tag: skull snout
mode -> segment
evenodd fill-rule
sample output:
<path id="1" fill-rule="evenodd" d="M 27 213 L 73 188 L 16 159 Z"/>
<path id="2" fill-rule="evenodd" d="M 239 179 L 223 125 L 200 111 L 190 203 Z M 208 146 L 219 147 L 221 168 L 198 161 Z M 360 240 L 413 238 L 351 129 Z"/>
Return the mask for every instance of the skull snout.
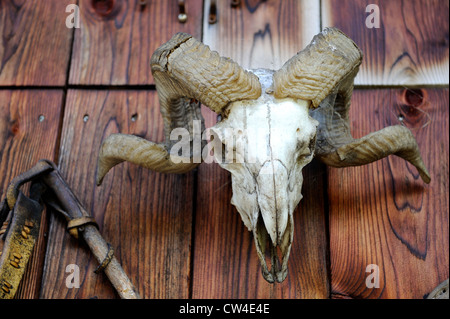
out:
<path id="1" fill-rule="evenodd" d="M 272 241 L 275 246 L 279 243 L 286 229 L 289 212 L 288 179 L 288 173 L 284 164 L 279 160 L 272 160 L 264 163 L 260 170 L 256 179 L 257 185 L 257 191 L 258 203 L 265 227 Z"/>

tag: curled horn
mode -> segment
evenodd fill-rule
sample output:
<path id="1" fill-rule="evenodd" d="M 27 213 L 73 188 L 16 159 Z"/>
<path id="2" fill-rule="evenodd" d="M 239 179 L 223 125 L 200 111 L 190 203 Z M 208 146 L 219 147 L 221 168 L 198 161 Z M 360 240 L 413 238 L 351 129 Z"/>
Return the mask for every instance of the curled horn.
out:
<path id="1" fill-rule="evenodd" d="M 138 137 L 122 134 L 115 134 L 105 139 L 101 148 L 98 161 L 97 184 L 100 184 L 108 171 L 120 162 L 127 161 L 161 172 L 172 173 L 184 173 L 196 167 L 199 163 L 185 163 L 175 164 L 170 160 L 169 151 L 172 145 L 170 138 L 170 132 L 175 128 L 186 128 L 190 133 L 191 139 L 193 135 L 193 120 L 200 120 L 204 126 L 199 103 L 203 104 L 215 112 L 222 113 L 225 107 L 232 101 L 258 98 L 261 94 L 261 86 L 257 77 L 253 74 L 246 71 L 230 59 L 222 57 L 217 53 L 188 34 L 178 32 L 172 39 L 157 49 L 151 57 L 151 68 L 159 98 L 160 108 L 164 123 L 165 143 L 157 144 Z"/>
<path id="2" fill-rule="evenodd" d="M 362 61 L 362 53 L 353 41 L 340 31 L 332 28 L 327 28 L 322 32 L 315 36 L 310 44 L 303 50 L 286 62 L 274 75 L 274 91 L 275 97 L 280 98 L 289 97 L 312 101 L 312 107 L 318 107 L 323 100 L 332 92 L 336 90 L 341 86 L 342 80 L 351 74 L 356 74 Z"/>
<path id="3" fill-rule="evenodd" d="M 358 139 L 351 137 L 348 114 L 354 85 L 354 81 L 362 61 L 362 53 L 355 43 L 337 28 L 327 28 L 322 32 L 315 36 L 310 44 L 302 51 L 288 61 L 279 71 L 274 74 L 274 93 L 277 98 L 288 97 L 307 100 L 311 100 L 311 116 L 319 121 L 316 144 L 315 155 L 326 164 L 335 167 L 357 166 L 367 164 L 393 154 L 405 159 L 415 166 L 424 182 L 429 183 L 431 179 L 421 157 L 417 142 L 409 129 L 400 125 L 388 127 Z"/>

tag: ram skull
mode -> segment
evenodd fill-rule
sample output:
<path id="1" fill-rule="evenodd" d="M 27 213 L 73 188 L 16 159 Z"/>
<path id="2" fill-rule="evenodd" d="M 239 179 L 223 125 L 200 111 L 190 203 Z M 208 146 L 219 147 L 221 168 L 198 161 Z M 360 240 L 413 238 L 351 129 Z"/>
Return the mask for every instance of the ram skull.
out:
<path id="1" fill-rule="evenodd" d="M 164 122 L 165 142 L 157 144 L 133 135 L 113 134 L 103 141 L 98 160 L 97 184 L 100 185 L 105 175 L 113 166 L 126 161 L 163 173 L 186 173 L 200 164 L 198 147 L 194 147 L 197 121 L 204 130 L 204 124 L 200 109 L 200 102 L 219 115 L 220 121 L 211 129 L 213 140 L 227 150 L 231 149 L 232 160 L 224 160 L 225 155 L 215 143 L 214 155 L 220 166 L 231 172 L 233 196 L 231 201 L 240 214 L 245 225 L 252 231 L 264 278 L 269 282 L 281 282 L 287 277 L 287 264 L 293 237 L 293 212 L 302 197 L 301 190 L 303 181 L 302 168 L 310 162 L 314 156 L 331 167 L 342 167 L 364 165 L 393 154 L 403 158 L 415 166 L 424 182 L 429 183 L 430 177 L 424 165 L 415 139 L 408 128 L 399 125 L 388 127 L 355 140 L 350 133 L 348 116 L 354 80 L 362 60 L 362 53 L 353 41 L 336 28 L 327 28 L 313 38 L 311 43 L 276 71 L 262 69 L 246 71 L 231 59 L 223 57 L 186 33 L 179 33 L 155 51 L 151 59 L 151 67 L 159 98 L 161 112 Z M 171 131 L 182 127 L 190 134 L 188 160 L 181 160 L 171 150 L 176 142 L 171 139 Z"/>

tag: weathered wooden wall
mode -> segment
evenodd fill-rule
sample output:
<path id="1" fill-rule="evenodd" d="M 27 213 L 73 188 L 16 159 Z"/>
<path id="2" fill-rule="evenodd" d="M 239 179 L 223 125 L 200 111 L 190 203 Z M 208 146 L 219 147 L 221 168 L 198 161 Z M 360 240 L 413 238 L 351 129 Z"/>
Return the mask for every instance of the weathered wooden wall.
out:
<path id="1" fill-rule="evenodd" d="M 449 17 L 449 2 L 438 0 L 425 1 L 421 0 L 356 0 L 322 0 L 322 27 L 332 26 L 337 27 L 349 35 L 362 50 L 364 54 L 364 61 L 355 82 L 358 85 L 407 86 L 444 85 L 449 83 L 449 29 L 448 25 Z M 368 23 L 375 22 L 369 16 L 372 12 L 370 8 L 365 10 L 371 4 L 377 5 L 380 13 L 380 28 L 366 28 L 367 17 L 369 17 Z"/>
<path id="2" fill-rule="evenodd" d="M 80 200 L 96 219 L 106 240 L 113 244 L 117 257 L 142 296 L 151 298 L 421 298 L 449 276 L 448 244 L 449 108 L 448 89 L 449 75 L 449 1 L 402 0 L 331 0 L 241 1 L 239 6 L 231 8 L 230 1 L 218 0 L 215 24 L 209 23 L 210 0 L 186 0 L 187 23 L 178 22 L 178 1 L 149 1 L 142 7 L 137 0 L 93 1 L 92 0 L 0 1 L 0 193 L 2 197 L 11 178 L 32 166 L 40 157 L 54 160 Z M 270 285 L 262 278 L 252 236 L 244 226 L 231 201 L 231 175 L 214 164 L 203 164 L 187 175 L 162 175 L 124 162 L 110 172 L 100 188 L 94 182 L 97 153 L 102 139 L 114 132 L 135 134 L 157 142 L 162 141 L 162 120 L 149 62 L 152 51 L 178 31 L 191 33 L 222 55 L 231 57 L 245 68 L 263 67 L 277 69 L 292 56 L 307 45 L 313 36 L 326 26 L 336 26 L 349 35 L 364 51 L 364 60 L 357 78 L 350 116 L 353 136 L 359 137 L 388 125 L 403 124 L 410 128 L 417 140 L 432 178 L 430 185 L 423 184 L 412 166 L 393 156 L 363 167 L 331 169 L 314 160 L 304 171 L 303 198 L 295 213 L 295 232 L 287 279 L 282 284 Z M 97 263 L 84 244 L 70 237 L 61 218 L 48 211 L 43 220 L 42 236 L 17 298 L 117 298 L 105 275 L 93 273 Z M 72 30 L 65 26 L 66 6 L 76 2 L 80 7 L 81 28 Z M 69 289 L 65 285 L 67 264 L 80 266 L 81 287 Z M 366 6 L 375 3 L 380 9 L 380 28 L 366 28 Z M 366 266 L 376 264 L 380 272 L 380 288 L 366 288 Z M 204 107 L 203 111 L 208 127 L 215 123 L 215 114 Z"/>

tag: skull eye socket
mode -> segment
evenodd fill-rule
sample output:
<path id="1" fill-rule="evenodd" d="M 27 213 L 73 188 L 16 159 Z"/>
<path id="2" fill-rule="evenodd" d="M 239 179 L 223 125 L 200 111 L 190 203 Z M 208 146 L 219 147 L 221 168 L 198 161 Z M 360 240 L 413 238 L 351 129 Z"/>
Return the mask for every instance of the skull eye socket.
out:
<path id="1" fill-rule="evenodd" d="M 310 156 L 311 154 L 310 149 L 308 148 L 304 148 L 300 154 L 299 155 L 299 159 L 302 159 Z"/>
<path id="2" fill-rule="evenodd" d="M 219 143 L 220 141 L 222 163 L 228 163 L 226 164 L 237 163 L 241 163 L 245 162 L 244 157 L 246 147 L 247 137 L 245 129 L 237 128 L 229 127 L 231 128 L 226 128 L 221 131 L 220 136 L 217 136 Z"/>
<path id="3" fill-rule="evenodd" d="M 310 151 L 311 155 L 314 152 L 316 143 L 316 136 L 314 133 L 314 135 L 310 140 L 309 146 L 308 147 Z"/>
<path id="4" fill-rule="evenodd" d="M 225 140 L 221 140 L 221 157 L 222 163 L 228 163 L 226 164 L 236 163 L 240 163 L 236 148 L 236 144 L 234 142 Z"/>
<path id="5" fill-rule="evenodd" d="M 299 152 L 299 159 L 301 159 L 312 156 L 314 152 L 315 148 L 316 140 L 316 135 L 315 135 L 309 139 L 308 147 L 305 147 L 307 141 L 299 141 L 297 147 L 297 148 Z"/>

